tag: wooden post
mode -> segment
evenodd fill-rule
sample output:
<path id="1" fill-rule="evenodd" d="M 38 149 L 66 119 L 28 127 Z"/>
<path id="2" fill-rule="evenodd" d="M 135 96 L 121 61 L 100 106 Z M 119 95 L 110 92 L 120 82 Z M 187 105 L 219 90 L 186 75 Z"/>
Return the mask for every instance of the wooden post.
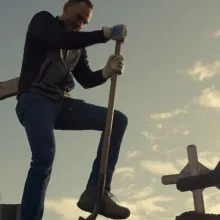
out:
<path id="1" fill-rule="evenodd" d="M 191 145 L 187 147 L 187 152 L 188 156 L 189 166 L 190 174 L 193 175 L 198 175 L 200 170 L 196 146 L 192 145 Z M 203 189 L 198 189 L 200 190 L 196 190 L 192 191 L 194 204 L 195 211 L 202 214 L 205 214 L 205 209 L 203 197 Z"/>
<path id="2" fill-rule="evenodd" d="M 0 204 L 0 220 L 20 220 L 20 204 Z"/>

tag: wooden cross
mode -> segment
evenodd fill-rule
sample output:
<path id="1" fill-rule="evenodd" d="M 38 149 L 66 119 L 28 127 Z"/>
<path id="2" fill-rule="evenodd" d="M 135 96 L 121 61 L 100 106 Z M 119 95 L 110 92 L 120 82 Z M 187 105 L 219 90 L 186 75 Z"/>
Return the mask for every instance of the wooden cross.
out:
<path id="1" fill-rule="evenodd" d="M 187 164 L 182 170 L 179 174 L 166 175 L 162 176 L 161 182 L 165 185 L 177 184 L 175 183 L 181 178 L 183 178 L 189 176 L 196 175 L 204 173 L 210 172 L 210 169 L 209 169 L 199 162 L 198 159 L 197 150 L 195 145 L 189 145 L 187 148 L 188 159 L 188 163 Z M 205 189 L 200 189 L 192 191 L 193 197 L 194 207 L 196 212 L 198 213 L 205 214 L 205 208 L 203 196 L 203 190 Z M 216 188 L 220 189 L 220 186 L 215 186 Z"/>

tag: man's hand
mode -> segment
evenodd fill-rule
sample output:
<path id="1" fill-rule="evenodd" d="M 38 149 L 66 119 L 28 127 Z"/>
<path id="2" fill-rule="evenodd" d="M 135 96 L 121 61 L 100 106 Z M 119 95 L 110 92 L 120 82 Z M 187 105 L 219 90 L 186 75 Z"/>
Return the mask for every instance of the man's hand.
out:
<path id="1" fill-rule="evenodd" d="M 127 35 L 127 27 L 125 25 L 119 24 L 117 25 L 116 25 L 110 28 L 108 27 L 103 27 L 103 29 L 104 35 L 106 39 L 110 39 L 112 40 L 125 42 L 124 41 Z"/>
<path id="2" fill-rule="evenodd" d="M 102 71 L 104 78 L 108 79 L 109 78 L 113 75 L 111 74 L 118 73 L 116 74 L 121 75 L 124 71 L 124 59 L 122 55 L 111 55 L 108 60 L 106 65 L 103 69 Z"/>

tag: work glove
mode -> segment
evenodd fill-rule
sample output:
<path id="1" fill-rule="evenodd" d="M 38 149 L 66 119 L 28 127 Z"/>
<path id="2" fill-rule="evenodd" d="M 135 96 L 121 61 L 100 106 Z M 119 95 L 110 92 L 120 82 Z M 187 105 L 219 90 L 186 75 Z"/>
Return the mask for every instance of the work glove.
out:
<path id="1" fill-rule="evenodd" d="M 123 43 L 127 35 L 127 27 L 125 25 L 119 24 L 117 25 L 116 25 L 110 28 L 111 27 L 103 27 L 103 30 L 105 38 L 109 40 L 109 39 L 117 41 L 122 41 Z"/>
<path id="2" fill-rule="evenodd" d="M 106 79 L 110 78 L 113 75 L 111 74 L 117 73 L 115 74 L 121 75 L 124 71 L 124 59 L 122 55 L 111 55 L 108 59 L 108 60 L 105 67 L 102 69 L 103 77 Z"/>

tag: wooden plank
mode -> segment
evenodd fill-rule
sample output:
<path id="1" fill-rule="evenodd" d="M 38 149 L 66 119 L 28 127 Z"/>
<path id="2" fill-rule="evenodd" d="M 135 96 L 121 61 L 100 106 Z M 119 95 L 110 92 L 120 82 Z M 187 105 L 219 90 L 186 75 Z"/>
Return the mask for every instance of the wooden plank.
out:
<path id="1" fill-rule="evenodd" d="M 191 174 L 185 173 L 182 173 L 178 174 L 166 175 L 162 176 L 162 180 L 161 178 L 163 184 L 166 185 L 176 184 L 177 181 L 181 178 L 183 178 L 188 176 Z"/>
<path id="2" fill-rule="evenodd" d="M 8 80 L 0 82 L 0 100 L 1 100 L 15 96 L 17 93 L 17 89 L 18 85 L 19 77 L 18 77 Z"/>
<path id="3" fill-rule="evenodd" d="M 190 173 L 189 167 L 189 163 L 187 163 L 185 167 L 184 167 L 180 173 L 181 174 L 186 173 Z"/>
<path id="4" fill-rule="evenodd" d="M 0 204 L 0 220 L 19 220 L 20 218 L 20 205 L 16 204 Z"/>

